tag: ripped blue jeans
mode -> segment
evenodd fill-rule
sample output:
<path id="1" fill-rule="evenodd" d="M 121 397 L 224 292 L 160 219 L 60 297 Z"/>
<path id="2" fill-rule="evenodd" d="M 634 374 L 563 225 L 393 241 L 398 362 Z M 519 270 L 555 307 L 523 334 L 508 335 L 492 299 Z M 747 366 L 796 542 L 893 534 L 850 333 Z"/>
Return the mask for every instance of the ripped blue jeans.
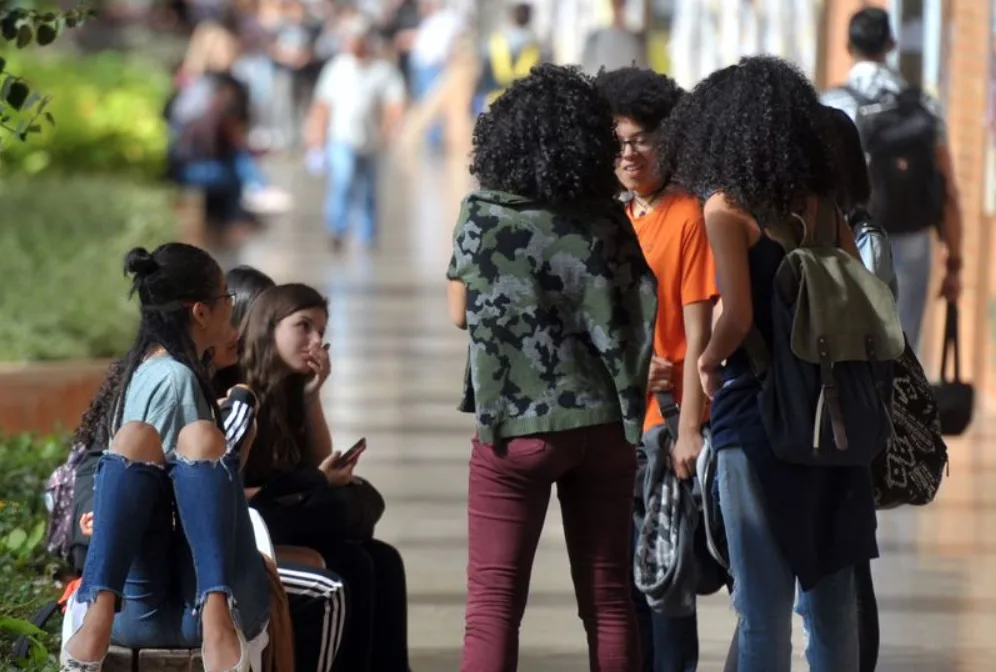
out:
<path id="1" fill-rule="evenodd" d="M 238 453 L 228 453 L 219 461 L 189 461 L 170 453 L 162 465 L 131 462 L 116 453 L 106 452 L 98 463 L 94 486 L 94 528 L 77 597 L 82 604 L 92 601 L 98 591 L 111 591 L 121 598 L 111 637 L 115 644 L 132 648 L 195 648 L 201 645 L 200 607 L 208 593 L 223 592 L 232 600 L 235 622 L 248 640 L 259 634 L 268 621 L 269 585 L 263 562 L 257 548 L 238 469 Z"/>

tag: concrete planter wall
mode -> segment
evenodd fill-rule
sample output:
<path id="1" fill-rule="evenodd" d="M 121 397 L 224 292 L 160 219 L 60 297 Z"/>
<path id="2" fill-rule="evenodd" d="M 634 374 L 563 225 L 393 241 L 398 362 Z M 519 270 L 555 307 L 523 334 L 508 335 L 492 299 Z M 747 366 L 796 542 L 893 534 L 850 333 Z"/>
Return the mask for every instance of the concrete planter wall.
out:
<path id="1" fill-rule="evenodd" d="M 7 434 L 31 431 L 40 434 L 56 432 L 71 432 L 78 424 L 80 419 L 103 380 L 110 360 L 83 360 L 77 361 L 30 363 L 0 363 L 0 433 Z"/>

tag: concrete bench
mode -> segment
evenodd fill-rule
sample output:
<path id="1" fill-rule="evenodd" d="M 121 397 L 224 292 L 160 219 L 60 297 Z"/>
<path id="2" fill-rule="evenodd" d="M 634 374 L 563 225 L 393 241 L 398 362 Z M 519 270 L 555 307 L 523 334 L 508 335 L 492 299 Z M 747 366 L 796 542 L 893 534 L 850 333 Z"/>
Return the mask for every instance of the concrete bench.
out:
<path id="1" fill-rule="evenodd" d="M 191 650 L 183 649 L 170 650 L 166 649 L 153 649 L 135 650 L 113 646 L 109 650 L 102 669 L 107 672 L 203 672 L 200 649 Z"/>

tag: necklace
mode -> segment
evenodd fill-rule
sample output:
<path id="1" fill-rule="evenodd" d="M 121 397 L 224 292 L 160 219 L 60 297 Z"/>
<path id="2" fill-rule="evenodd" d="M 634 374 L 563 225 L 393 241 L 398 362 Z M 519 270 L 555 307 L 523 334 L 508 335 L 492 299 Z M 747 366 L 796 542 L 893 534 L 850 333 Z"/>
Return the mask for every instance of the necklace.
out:
<path id="1" fill-rule="evenodd" d="M 645 216 L 653 207 L 657 199 L 665 189 L 665 186 L 661 186 L 646 197 L 642 199 L 636 192 L 632 192 L 632 199 L 636 216 L 639 217 Z"/>

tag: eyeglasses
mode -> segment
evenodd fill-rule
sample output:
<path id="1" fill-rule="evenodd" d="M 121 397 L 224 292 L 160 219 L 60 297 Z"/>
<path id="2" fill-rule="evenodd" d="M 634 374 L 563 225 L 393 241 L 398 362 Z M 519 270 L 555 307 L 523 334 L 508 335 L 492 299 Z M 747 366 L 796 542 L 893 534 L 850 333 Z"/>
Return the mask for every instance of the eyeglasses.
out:
<path id="1" fill-rule="evenodd" d="M 654 149 L 656 137 L 652 134 L 640 134 L 628 139 L 620 138 L 620 147 L 624 153 L 628 145 L 635 151 L 639 153 L 645 153 Z"/>
<path id="2" fill-rule="evenodd" d="M 228 291 L 216 297 L 213 297 L 213 300 L 219 300 L 223 299 L 227 301 L 231 306 L 234 306 L 236 301 L 236 293 L 233 291 Z"/>

